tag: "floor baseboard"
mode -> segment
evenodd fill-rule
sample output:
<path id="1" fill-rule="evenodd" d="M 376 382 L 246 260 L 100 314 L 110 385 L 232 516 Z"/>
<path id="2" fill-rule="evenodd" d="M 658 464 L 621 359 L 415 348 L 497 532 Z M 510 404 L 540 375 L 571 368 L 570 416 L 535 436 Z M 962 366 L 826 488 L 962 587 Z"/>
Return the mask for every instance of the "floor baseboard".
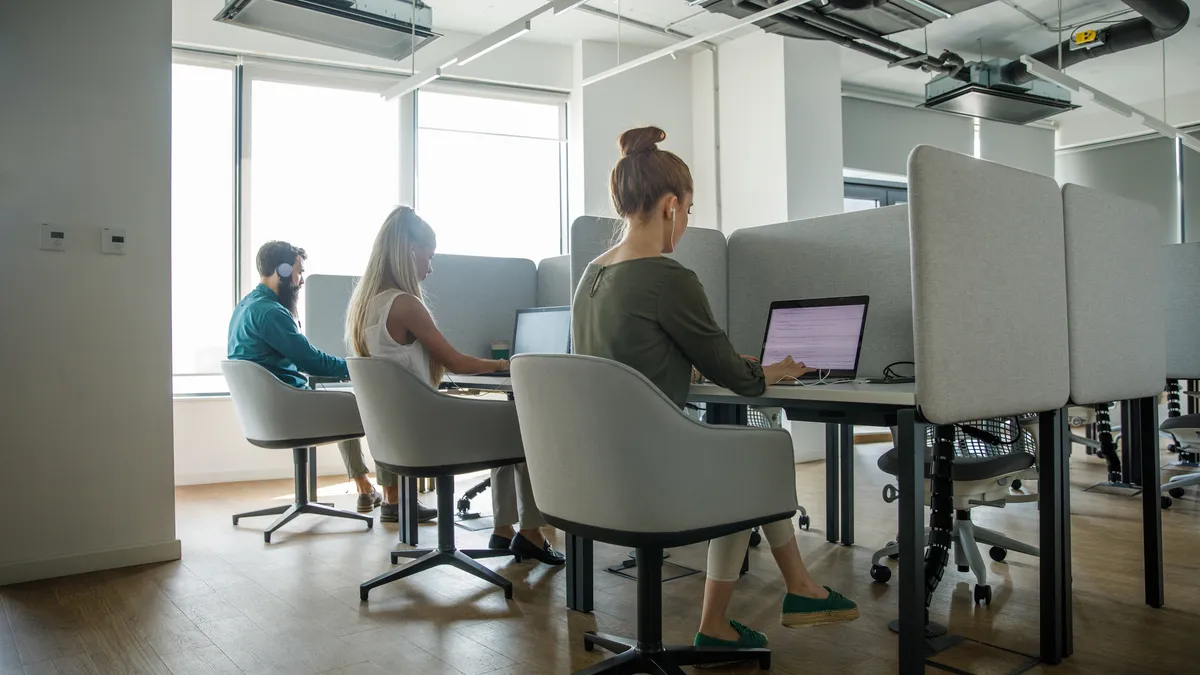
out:
<path id="1" fill-rule="evenodd" d="M 111 549 L 76 555 L 65 556 L 41 560 L 32 560 L 0 565 L 0 586 L 24 582 L 150 563 L 178 560 L 181 556 L 181 544 L 178 538 L 157 543 Z"/>

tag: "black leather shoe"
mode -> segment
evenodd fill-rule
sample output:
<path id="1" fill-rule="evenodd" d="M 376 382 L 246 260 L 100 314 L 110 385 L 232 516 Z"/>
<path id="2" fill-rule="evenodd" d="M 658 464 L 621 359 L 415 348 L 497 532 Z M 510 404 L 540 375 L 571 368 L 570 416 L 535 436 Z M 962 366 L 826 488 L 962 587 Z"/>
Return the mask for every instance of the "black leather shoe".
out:
<path id="1" fill-rule="evenodd" d="M 380 521 L 387 523 L 395 523 L 399 521 L 399 504 L 393 504 L 383 503 L 381 506 Z M 437 517 L 437 510 L 432 508 L 428 508 L 418 503 L 418 522 L 422 523 L 431 521 Z"/>
<path id="2" fill-rule="evenodd" d="M 418 522 L 423 523 L 434 520 L 438 515 L 437 509 L 424 506 L 418 502 Z"/>
<path id="3" fill-rule="evenodd" d="M 565 556 L 553 549 L 548 541 L 544 541 L 544 546 L 539 548 L 518 532 L 513 538 L 509 549 L 514 555 L 517 562 L 525 558 L 535 559 L 545 564 L 555 566 L 565 564 Z"/>
<path id="4" fill-rule="evenodd" d="M 492 534 L 489 539 L 488 548 L 490 549 L 505 550 L 509 550 L 512 543 L 511 539 L 496 534 Z"/>

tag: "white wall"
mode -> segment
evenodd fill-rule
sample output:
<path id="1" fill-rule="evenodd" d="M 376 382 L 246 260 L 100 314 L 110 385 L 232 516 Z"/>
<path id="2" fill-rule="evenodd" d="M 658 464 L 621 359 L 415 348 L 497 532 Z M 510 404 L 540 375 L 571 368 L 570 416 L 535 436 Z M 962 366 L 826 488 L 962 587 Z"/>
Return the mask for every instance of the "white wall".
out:
<path id="1" fill-rule="evenodd" d="M 174 400 L 174 482 L 179 485 L 289 478 L 293 476 L 293 458 L 290 450 L 267 450 L 250 445 L 243 436 L 230 398 L 226 396 L 196 398 L 182 398 Z M 345 468 L 335 445 L 321 447 L 318 451 L 318 472 L 322 475 L 345 475 Z M 374 468 L 368 457 L 368 466 Z"/>
<path id="2" fill-rule="evenodd" d="M 694 209 L 689 221 L 692 227 L 720 228 L 717 144 L 717 103 L 716 92 L 718 84 L 716 68 L 716 56 L 713 51 L 706 50 L 695 53 L 690 57 L 692 72 L 692 119 L 693 135 L 691 168 L 694 184 Z"/>
<path id="3" fill-rule="evenodd" d="M 906 175 L 908 155 L 916 145 L 925 144 L 969 155 L 973 154 L 974 144 L 973 121 L 969 118 L 928 110 L 905 107 L 847 97 L 842 101 L 844 164 L 847 168 L 890 174 Z"/>
<path id="4" fill-rule="evenodd" d="M 787 218 L 791 220 L 835 214 L 843 212 L 843 146 L 842 103 L 840 73 L 840 47 L 826 41 L 785 39 L 784 46 L 786 155 L 787 159 Z"/>
<path id="5" fill-rule="evenodd" d="M 213 21 L 213 17 L 221 10 L 227 0 L 173 0 L 173 39 L 176 44 L 246 53 L 408 72 L 411 65 L 409 59 L 397 62 Z M 535 42 L 525 39 L 512 42 L 464 66 L 447 69 L 447 75 L 566 90 L 572 86 L 572 50 L 570 46 Z M 444 35 L 416 53 L 417 71 L 436 65 L 482 36 L 451 31 L 439 31 Z M 437 26 L 437 6 L 433 3 L 434 22 Z"/>
<path id="6" fill-rule="evenodd" d="M 690 165 L 693 161 L 692 76 L 691 59 L 685 58 L 663 58 L 588 86 L 574 88 L 570 105 L 575 109 L 574 133 L 569 140 L 572 154 L 582 154 L 581 171 L 572 174 L 569 179 L 582 185 L 583 215 L 614 216 L 608 189 L 611 169 L 620 157 L 618 142 L 619 135 L 630 128 L 655 125 L 667 132 L 667 141 L 659 146 L 674 152 Z M 583 41 L 575 51 L 578 62 L 577 75 L 587 77 L 617 65 L 618 56 L 616 44 Z M 620 61 L 624 62 L 654 50 L 626 45 L 620 49 Z"/>
<path id="7" fill-rule="evenodd" d="M 156 0 L 110 0 L 103 2 L 0 2 L 0 146 L 0 317 L 0 349 L 7 392 L 0 414 L 5 447 L 0 464 L 0 584 L 179 557 L 172 482 L 170 308 L 170 5 Z M 37 251 L 39 222 L 66 228 L 69 250 L 59 253 Z M 102 256 L 99 252 L 101 226 L 126 228 L 127 256 Z"/>
<path id="8" fill-rule="evenodd" d="M 787 150 L 784 136 L 786 125 L 783 37 L 759 32 L 719 45 L 719 113 L 722 229 L 727 235 L 740 228 L 781 222 L 787 219 Z"/>
<path id="9" fill-rule="evenodd" d="M 980 120 L 980 158 L 1047 176 L 1055 176 L 1055 134 L 1053 130 L 1030 126 L 1013 125 L 989 120 Z"/>

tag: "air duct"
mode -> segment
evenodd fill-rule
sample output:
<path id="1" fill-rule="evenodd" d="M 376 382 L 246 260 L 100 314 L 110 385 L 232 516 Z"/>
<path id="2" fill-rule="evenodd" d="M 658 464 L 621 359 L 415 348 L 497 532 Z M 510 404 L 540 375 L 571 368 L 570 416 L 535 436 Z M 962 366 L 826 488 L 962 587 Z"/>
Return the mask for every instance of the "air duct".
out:
<path id="1" fill-rule="evenodd" d="M 1061 70 L 1084 61 L 1161 41 L 1173 36 L 1185 27 L 1190 16 L 1189 6 L 1182 0 L 1123 0 L 1124 4 L 1142 15 L 1096 31 L 1096 39 L 1080 47 L 1070 40 L 1030 55 L 1034 59 Z M 1005 79 L 1015 84 L 1023 84 L 1035 78 L 1021 62 L 1012 62 L 1006 67 Z M 1058 59 L 1061 50 L 1061 65 Z"/>
<path id="2" fill-rule="evenodd" d="M 393 60 L 403 59 L 440 36 L 432 31 L 432 9 L 420 0 L 230 0 L 214 20 Z"/>

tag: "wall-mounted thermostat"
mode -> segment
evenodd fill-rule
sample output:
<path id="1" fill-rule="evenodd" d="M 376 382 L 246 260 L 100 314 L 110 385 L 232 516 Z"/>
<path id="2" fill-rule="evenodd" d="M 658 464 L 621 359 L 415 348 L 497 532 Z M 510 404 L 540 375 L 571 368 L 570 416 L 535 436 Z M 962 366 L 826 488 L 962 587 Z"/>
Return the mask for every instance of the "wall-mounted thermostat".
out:
<path id="1" fill-rule="evenodd" d="M 123 255 L 126 251 L 126 233 L 125 229 L 115 228 L 103 228 L 102 233 L 102 244 L 101 251 L 105 254 L 110 254 Z"/>
<path id="2" fill-rule="evenodd" d="M 58 226 L 52 226 L 44 223 L 41 227 L 40 243 L 39 247 L 41 250 L 54 251 L 66 251 L 66 233 L 65 228 Z"/>

